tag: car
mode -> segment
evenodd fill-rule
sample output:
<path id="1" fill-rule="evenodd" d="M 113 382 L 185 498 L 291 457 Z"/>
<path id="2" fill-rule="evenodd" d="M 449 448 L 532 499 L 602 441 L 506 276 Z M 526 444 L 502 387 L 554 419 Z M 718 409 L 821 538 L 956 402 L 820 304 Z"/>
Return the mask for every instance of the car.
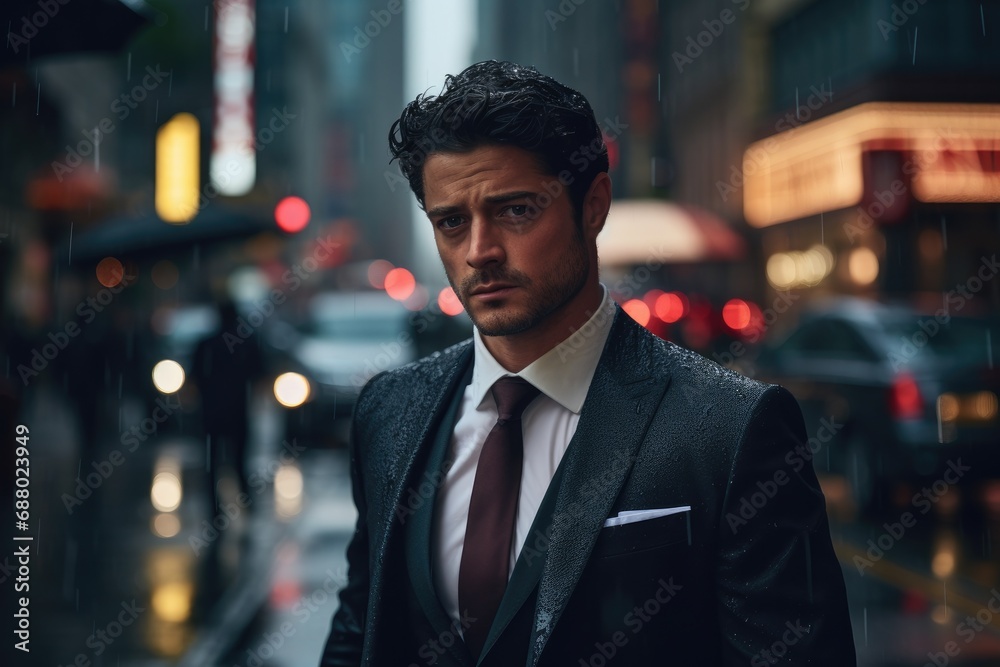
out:
<path id="1" fill-rule="evenodd" d="M 1000 394 L 1000 359 L 993 361 L 993 341 L 1000 341 L 1000 321 L 987 317 L 962 317 L 942 311 L 928 315 L 903 305 L 888 305 L 862 299 L 847 297 L 822 301 L 804 310 L 795 328 L 780 339 L 765 340 L 753 364 L 758 379 L 781 384 L 796 396 L 802 408 L 808 434 L 818 433 L 823 420 L 836 434 L 814 458 L 817 469 L 843 473 L 850 482 L 855 503 L 863 512 L 875 512 L 892 502 L 897 481 L 926 483 L 937 479 L 959 459 L 964 468 L 962 483 L 1000 478 L 998 398 Z"/>
<path id="2" fill-rule="evenodd" d="M 289 369 L 275 381 L 275 397 L 287 409 L 286 436 L 310 442 L 328 442 L 338 446 L 344 444 L 344 422 L 350 417 L 358 394 L 369 378 L 381 371 L 398 367 L 417 359 L 417 347 L 411 324 L 411 312 L 382 291 L 324 292 L 309 300 L 305 319 L 293 330 L 284 330 L 285 340 L 278 345 L 286 349 Z"/>

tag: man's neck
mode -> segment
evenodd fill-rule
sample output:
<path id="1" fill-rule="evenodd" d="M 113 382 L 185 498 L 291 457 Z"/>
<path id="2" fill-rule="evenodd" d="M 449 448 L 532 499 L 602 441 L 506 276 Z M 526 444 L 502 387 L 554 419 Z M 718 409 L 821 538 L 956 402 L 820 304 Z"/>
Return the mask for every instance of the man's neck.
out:
<path id="1" fill-rule="evenodd" d="M 587 285 L 573 299 L 551 314 L 542 322 L 528 330 L 517 334 L 506 336 L 482 336 L 482 340 L 486 348 L 501 366 L 510 372 L 517 373 L 560 343 L 587 322 L 600 306 L 603 296 L 603 288 L 596 282 Z"/>

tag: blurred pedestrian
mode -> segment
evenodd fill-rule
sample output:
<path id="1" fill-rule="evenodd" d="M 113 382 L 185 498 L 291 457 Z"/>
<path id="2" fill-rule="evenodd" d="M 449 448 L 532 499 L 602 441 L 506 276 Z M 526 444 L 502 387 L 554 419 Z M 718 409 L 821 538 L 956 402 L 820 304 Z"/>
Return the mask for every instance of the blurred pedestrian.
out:
<path id="1" fill-rule="evenodd" d="M 249 433 L 248 418 L 254 383 L 262 374 L 262 362 L 258 337 L 251 329 L 239 330 L 240 324 L 236 307 L 232 301 L 224 300 L 218 306 L 220 329 L 199 342 L 195 350 L 192 365 L 192 375 L 200 391 L 204 430 L 206 435 L 209 459 L 210 499 L 211 517 L 219 511 L 218 484 L 227 468 L 232 470 L 243 493 L 248 493 L 248 476 L 246 470 L 247 446 Z"/>

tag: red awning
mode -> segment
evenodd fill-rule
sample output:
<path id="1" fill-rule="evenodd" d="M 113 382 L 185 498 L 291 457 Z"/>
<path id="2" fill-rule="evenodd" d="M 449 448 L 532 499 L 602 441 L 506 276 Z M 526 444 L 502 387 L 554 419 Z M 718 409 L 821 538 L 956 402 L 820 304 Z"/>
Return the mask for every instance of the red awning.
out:
<path id="1" fill-rule="evenodd" d="M 746 244 L 743 238 L 719 217 L 701 208 L 658 200 L 621 200 L 613 202 L 604 229 L 598 237 L 598 253 L 602 265 L 609 266 L 638 264 L 654 261 L 662 263 L 684 263 L 706 261 L 730 261 L 742 259 L 746 254 Z"/>

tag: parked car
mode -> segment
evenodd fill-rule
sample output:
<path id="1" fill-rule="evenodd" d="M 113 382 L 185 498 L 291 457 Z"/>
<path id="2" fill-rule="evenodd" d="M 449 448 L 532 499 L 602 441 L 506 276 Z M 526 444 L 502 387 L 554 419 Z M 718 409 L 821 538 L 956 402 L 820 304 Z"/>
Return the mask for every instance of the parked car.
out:
<path id="1" fill-rule="evenodd" d="M 806 310 L 795 329 L 781 340 L 765 341 L 755 363 L 758 378 L 786 386 L 800 402 L 810 437 L 816 434 L 823 418 L 836 426 L 836 436 L 815 455 L 815 467 L 843 473 L 850 482 L 857 506 L 868 512 L 886 506 L 898 481 L 925 483 L 940 478 L 952 462 L 962 461 L 962 485 L 1000 477 L 998 398 L 1000 391 L 1000 358 L 994 359 L 993 345 L 1000 340 L 1000 323 L 996 319 L 964 317 L 942 313 L 924 315 L 904 306 L 890 306 L 852 297 L 826 301 Z"/>
<path id="2" fill-rule="evenodd" d="M 286 437 L 344 445 L 343 422 L 350 417 L 359 392 L 369 378 L 381 371 L 398 367 L 417 359 L 417 349 L 410 324 L 411 312 L 381 291 L 320 294 L 312 298 L 308 306 L 306 319 L 293 331 L 285 333 L 289 375 L 279 378 L 275 387 L 276 398 L 287 408 Z M 279 386 L 284 380 L 286 388 Z"/>

